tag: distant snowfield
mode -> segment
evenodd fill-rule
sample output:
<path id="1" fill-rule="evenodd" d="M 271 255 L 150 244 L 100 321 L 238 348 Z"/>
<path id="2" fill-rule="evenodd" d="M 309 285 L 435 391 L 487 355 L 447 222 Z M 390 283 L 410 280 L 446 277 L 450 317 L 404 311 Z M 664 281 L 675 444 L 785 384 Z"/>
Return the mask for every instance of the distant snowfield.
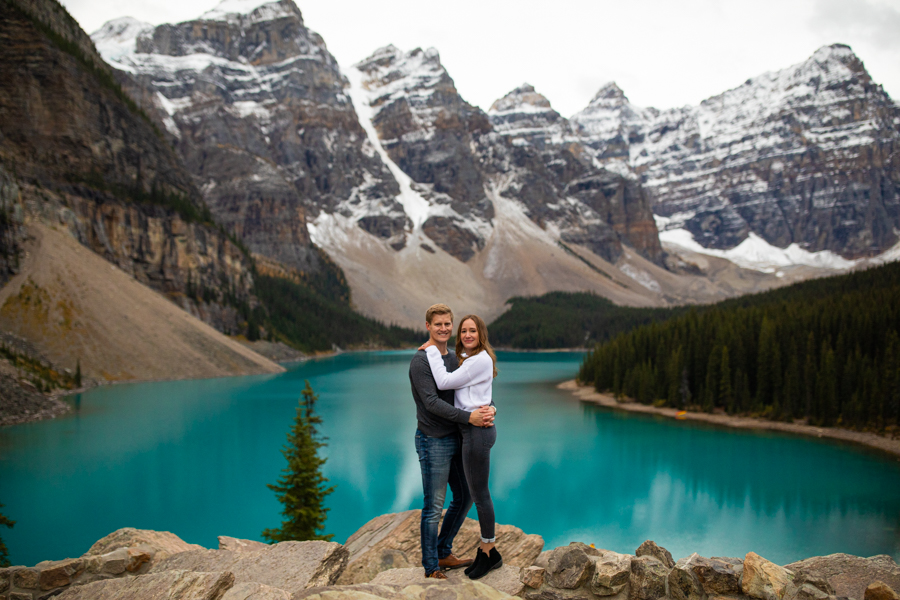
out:
<path id="1" fill-rule="evenodd" d="M 882 264 L 900 259 L 900 243 L 881 255 L 868 259 L 848 260 L 831 251 L 809 252 L 795 243 L 783 249 L 773 246 L 757 235 L 751 232 L 746 240 L 737 246 L 727 250 L 707 249 L 695 241 L 693 235 L 684 228 L 659 231 L 660 242 L 676 245 L 693 252 L 727 259 L 740 267 L 781 276 L 779 269 L 786 267 L 802 265 L 818 268 L 842 271 L 866 264 Z M 656 216 L 658 226 L 662 229 L 667 219 Z"/>

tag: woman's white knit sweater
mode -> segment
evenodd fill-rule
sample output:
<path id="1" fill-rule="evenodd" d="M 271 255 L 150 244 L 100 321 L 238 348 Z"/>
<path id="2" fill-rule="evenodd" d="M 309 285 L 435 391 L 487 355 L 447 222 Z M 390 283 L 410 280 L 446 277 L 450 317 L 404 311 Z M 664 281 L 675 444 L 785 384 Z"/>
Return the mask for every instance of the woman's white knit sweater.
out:
<path id="1" fill-rule="evenodd" d="M 457 370 L 451 373 L 447 371 L 438 348 L 430 345 L 426 350 L 431 370 L 439 390 L 456 389 L 454 404 L 457 408 L 468 411 L 491 404 L 492 396 L 493 362 L 488 352 L 483 351 L 465 359 Z"/>

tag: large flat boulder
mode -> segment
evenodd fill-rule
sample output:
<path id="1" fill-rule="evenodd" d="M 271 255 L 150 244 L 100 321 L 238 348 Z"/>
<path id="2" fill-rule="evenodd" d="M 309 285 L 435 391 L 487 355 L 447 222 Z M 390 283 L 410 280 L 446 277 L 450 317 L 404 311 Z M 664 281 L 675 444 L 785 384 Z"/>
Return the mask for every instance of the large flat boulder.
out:
<path id="1" fill-rule="evenodd" d="M 167 572 L 97 581 L 90 583 L 71 587 L 57 596 L 57 600 L 219 600 L 234 585 L 234 576 L 227 572 L 208 572 L 202 573 L 180 570 L 172 570 Z"/>
<path id="2" fill-rule="evenodd" d="M 524 588 L 524 584 L 520 580 L 520 567 L 505 564 L 499 568 L 494 570 L 476 581 L 480 583 L 489 586 L 506 594 L 514 596 L 520 594 Z M 428 580 L 424 576 L 424 571 L 420 566 L 402 569 L 393 569 L 381 572 L 372 580 L 371 584 L 395 586 L 404 588 L 410 585 L 417 585 Z M 459 584 L 473 581 L 466 576 L 463 569 L 445 571 L 449 581 Z"/>
<path id="3" fill-rule="evenodd" d="M 130 548 L 145 552 L 150 558 L 149 562 L 150 566 L 175 554 L 193 550 L 202 550 L 202 546 L 188 543 L 173 533 L 162 531 L 144 530 L 132 528 L 122 528 L 102 538 L 93 544 L 83 556 L 86 557 L 106 555 L 118 550 Z"/>
<path id="4" fill-rule="evenodd" d="M 270 545 L 258 541 L 235 538 L 227 536 L 218 536 L 219 550 L 243 551 L 262 550 Z"/>
<path id="5" fill-rule="evenodd" d="M 225 593 L 221 600 L 291 600 L 291 594 L 281 589 L 254 582 L 239 583 L 235 585 Z"/>
<path id="6" fill-rule="evenodd" d="M 347 567 L 339 582 L 343 585 L 368 582 L 379 572 L 403 565 L 416 566 L 421 564 L 420 528 L 421 510 L 412 510 L 404 512 L 383 515 L 373 518 L 347 539 L 345 546 L 350 554 Z M 515 526 L 498 524 L 496 528 L 497 548 L 503 557 L 504 564 L 520 567 L 530 566 L 541 552 L 544 542 L 541 536 L 525 533 Z M 457 556 L 474 558 L 480 539 L 480 532 L 477 521 L 467 518 L 455 539 L 453 551 Z M 403 556 L 393 553 L 386 553 L 385 550 L 402 552 Z"/>
<path id="7" fill-rule="evenodd" d="M 900 590 L 900 568 L 890 556 L 882 555 L 866 558 L 845 554 L 834 554 L 826 556 L 815 557 L 789 564 L 785 567 L 797 573 L 811 571 L 818 572 L 832 585 L 837 596 L 843 596 L 860 600 L 864 597 L 867 586 L 877 581 L 882 581 L 895 590 Z"/>
<path id="8" fill-rule="evenodd" d="M 234 574 L 235 583 L 259 583 L 294 594 L 308 588 L 335 584 L 346 564 L 348 553 L 342 545 L 333 542 L 315 541 L 283 542 L 257 550 L 232 551 L 226 550 L 194 550 L 174 555 L 155 565 L 151 572 L 156 573 L 172 570 L 185 570 L 199 572 L 229 571 Z"/>
<path id="9" fill-rule="evenodd" d="M 403 595 L 402 587 L 368 583 L 363 584 L 341 585 L 330 587 L 317 587 L 308 589 L 293 595 L 291 600 L 372 600 L 377 598 L 388 600 L 408 600 L 408 596 Z"/>

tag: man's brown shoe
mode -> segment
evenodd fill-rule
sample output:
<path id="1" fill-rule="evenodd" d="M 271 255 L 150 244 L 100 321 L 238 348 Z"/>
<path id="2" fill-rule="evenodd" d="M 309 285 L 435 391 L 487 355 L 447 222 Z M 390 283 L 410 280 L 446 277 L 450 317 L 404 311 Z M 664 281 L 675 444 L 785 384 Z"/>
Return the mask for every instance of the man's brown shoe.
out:
<path id="1" fill-rule="evenodd" d="M 451 554 L 446 557 L 439 560 L 439 567 L 443 570 L 450 570 L 468 566 L 473 563 L 473 559 L 461 559 L 452 554 Z"/>
<path id="2" fill-rule="evenodd" d="M 438 570 L 426 575 L 426 578 L 432 578 L 442 580 L 446 580 L 449 578 L 440 570 Z"/>

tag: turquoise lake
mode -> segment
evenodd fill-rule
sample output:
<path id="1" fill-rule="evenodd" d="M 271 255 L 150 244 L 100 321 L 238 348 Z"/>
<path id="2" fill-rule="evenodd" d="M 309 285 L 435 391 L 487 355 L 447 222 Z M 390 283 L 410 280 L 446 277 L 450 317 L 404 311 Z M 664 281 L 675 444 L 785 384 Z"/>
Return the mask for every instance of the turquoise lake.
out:
<path id="1" fill-rule="evenodd" d="M 280 452 L 306 378 L 321 397 L 317 406 L 328 441 L 325 474 L 337 488 L 329 498 L 328 530 L 340 543 L 368 520 L 383 513 L 421 507 L 421 478 L 414 448 L 415 414 L 407 373 L 412 351 L 344 354 L 291 366 L 281 375 L 106 386 L 72 398 L 78 411 L 61 419 L 0 429 L 0 501 L 3 513 L 17 522 L 13 530 L 0 530 L 14 564 L 32 565 L 40 561 L 81 555 L 99 538 L 123 526 L 171 531 L 190 542 L 216 548 L 218 535 L 257 539 L 264 528 L 280 525 L 280 506 L 266 484 L 275 482 L 285 463 Z M 491 487 L 498 521 L 544 536 L 547 549 L 577 540 L 629 554 L 648 538 L 669 549 L 676 558 L 697 552 L 705 556 L 742 556 L 751 550 L 782 565 L 806 557 L 841 552 L 864 556 L 888 554 L 900 560 L 900 461 L 848 445 L 770 433 L 737 431 L 609 410 L 579 402 L 554 386 L 574 376 L 583 356 L 573 353 L 499 353 L 500 376 L 495 380 L 498 439 L 492 455 Z"/>

